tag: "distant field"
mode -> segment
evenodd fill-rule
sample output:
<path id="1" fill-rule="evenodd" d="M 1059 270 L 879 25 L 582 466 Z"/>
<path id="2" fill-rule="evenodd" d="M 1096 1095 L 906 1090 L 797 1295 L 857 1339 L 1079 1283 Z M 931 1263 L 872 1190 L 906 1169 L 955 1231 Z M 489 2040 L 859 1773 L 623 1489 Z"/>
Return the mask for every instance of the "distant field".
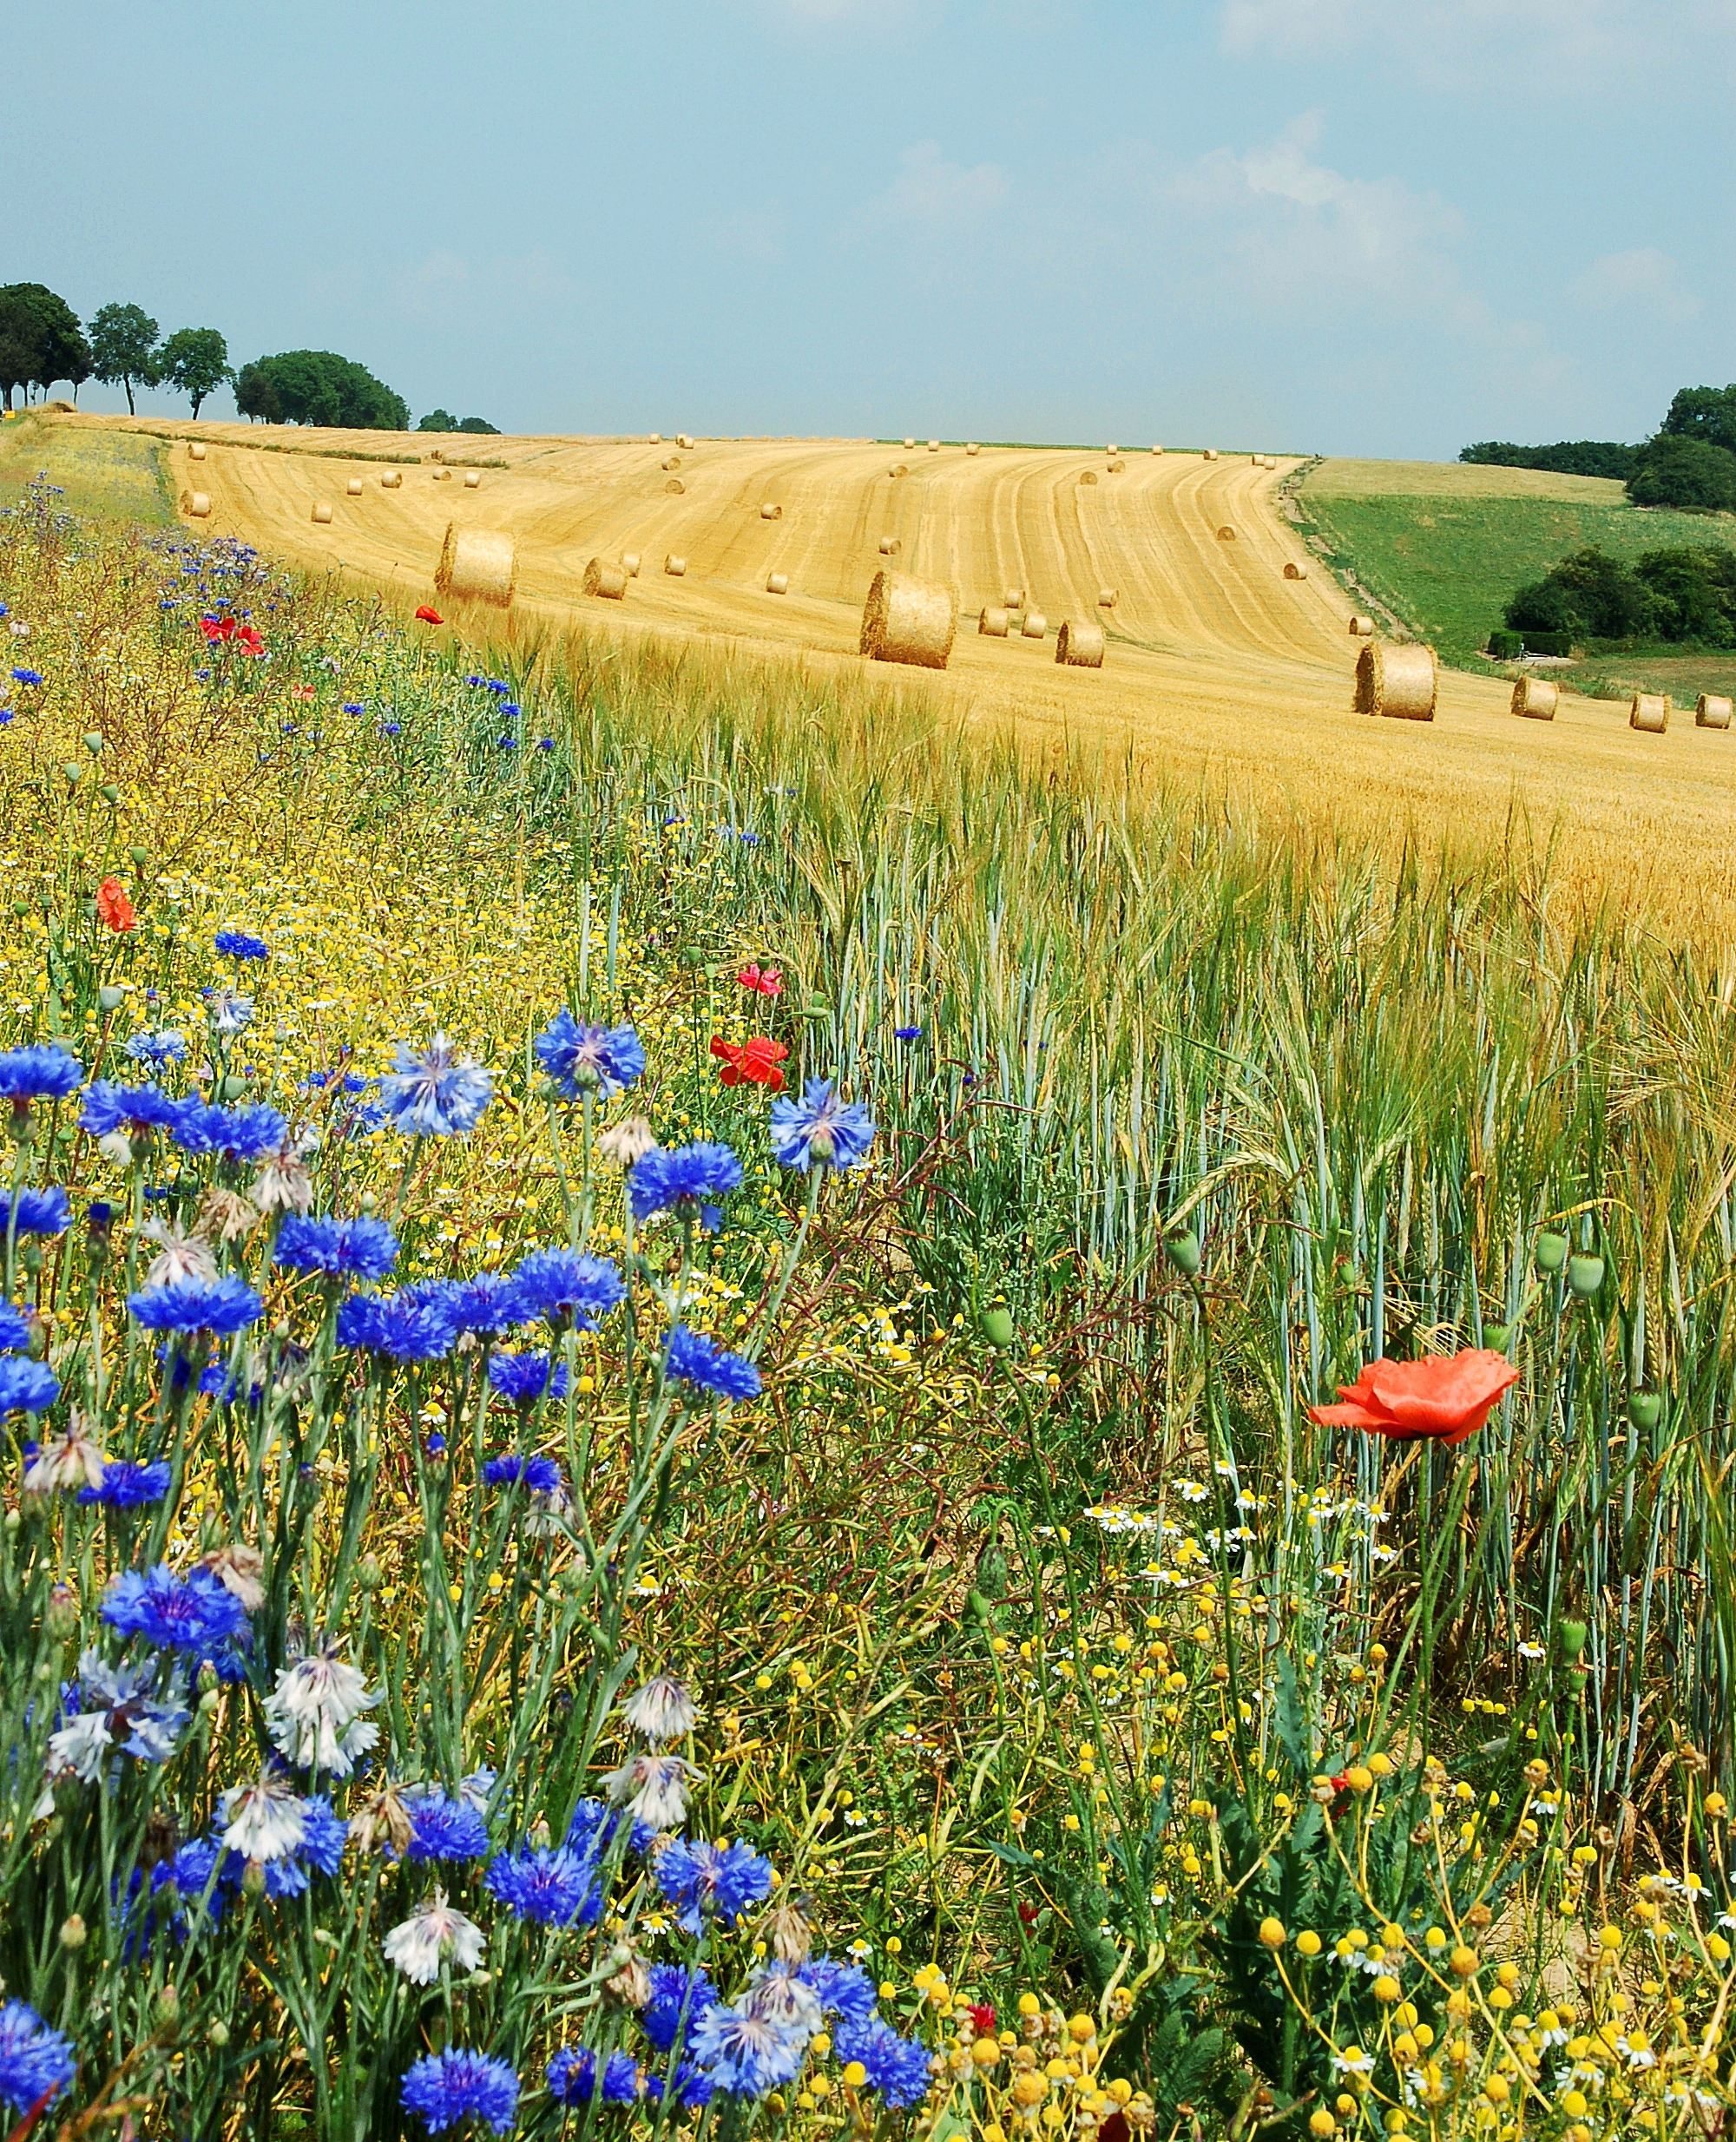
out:
<path id="1" fill-rule="evenodd" d="M 45 421 L 26 412 L 0 424 L 0 492 L 10 497 L 17 487 L 42 473 L 64 491 L 64 508 L 82 515 L 157 525 L 170 525 L 177 516 L 168 488 L 161 443 L 142 434 Z"/>
<path id="2" fill-rule="evenodd" d="M 1635 509 L 1614 480 L 1458 464 L 1326 461 L 1306 474 L 1297 493 L 1309 525 L 1327 543 L 1333 559 L 1456 666 L 1487 670 L 1479 654 L 1511 594 L 1572 550 L 1595 543 L 1614 555 L 1631 558 L 1653 549 L 1719 542 L 1736 549 L 1736 520 Z M 1614 677 L 1677 693 L 1727 688 L 1733 660 L 1726 656 L 1628 656 L 1586 662 L 1574 683 L 1593 690 Z"/>

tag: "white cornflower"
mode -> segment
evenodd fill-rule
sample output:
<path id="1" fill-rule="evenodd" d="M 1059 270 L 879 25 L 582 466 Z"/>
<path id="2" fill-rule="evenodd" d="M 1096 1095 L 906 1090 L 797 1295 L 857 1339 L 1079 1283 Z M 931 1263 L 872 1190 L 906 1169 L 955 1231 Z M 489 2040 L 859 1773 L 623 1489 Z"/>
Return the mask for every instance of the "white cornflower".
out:
<path id="1" fill-rule="evenodd" d="M 388 1932 L 382 1944 L 386 1959 L 415 1984 L 428 1986 L 437 1980 L 442 1961 L 450 1958 L 457 1972 L 467 1973 L 477 1969 L 485 1948 L 485 1935 L 480 1928 L 460 1910 L 448 1905 L 444 1891 L 438 1889 L 411 1917 Z"/>
<path id="2" fill-rule="evenodd" d="M 634 1115 L 604 1130 L 597 1138 L 597 1150 L 603 1160 L 623 1169 L 629 1168 L 648 1153 L 654 1149 L 658 1143 L 648 1120 Z"/>
<path id="3" fill-rule="evenodd" d="M 263 1606 L 266 1595 L 263 1584 L 264 1560 L 260 1550 L 244 1544 L 230 1543 L 205 1554 L 202 1563 L 239 1601 L 249 1615 Z"/>
<path id="4" fill-rule="evenodd" d="M 43 1444 L 24 1474 L 23 1484 L 26 1495 L 44 1495 L 59 1490 L 86 1487 L 100 1488 L 103 1477 L 104 1463 L 102 1450 L 87 1432 L 89 1423 L 76 1411 L 64 1433 Z"/>
<path id="5" fill-rule="evenodd" d="M 145 1284 L 149 1287 L 209 1284 L 218 1278 L 218 1265 L 209 1244 L 197 1232 L 182 1232 L 164 1219 L 152 1219 L 140 1229 L 141 1238 L 157 1245 L 158 1253 L 147 1270 Z"/>
<path id="6" fill-rule="evenodd" d="M 630 1815 L 657 1830 L 679 1829 L 686 1817 L 690 1778 L 696 1780 L 700 1774 L 686 1759 L 674 1755 L 648 1752 L 635 1755 L 602 1781 L 610 1799 L 616 1806 L 625 1806 Z"/>
<path id="7" fill-rule="evenodd" d="M 226 1849 L 240 1852 L 247 1860 L 262 1863 L 289 1856 L 302 1844 L 306 1833 L 306 1805 L 286 1778 L 267 1773 L 254 1783 L 230 1789 L 222 1795 L 219 1816 L 226 1826 L 220 1841 Z"/>
<path id="8" fill-rule="evenodd" d="M 304 1158 L 308 1147 L 306 1140 L 291 1140 L 266 1160 L 252 1191 L 253 1200 L 263 1215 L 290 1211 L 303 1214 L 310 1211 L 313 1201 L 313 1183 Z"/>
<path id="9" fill-rule="evenodd" d="M 682 1682 L 668 1675 L 658 1675 L 647 1681 L 623 1705 L 623 1713 L 630 1727 L 652 1743 L 681 1739 L 693 1731 L 698 1714 L 694 1697 Z"/>
<path id="10" fill-rule="evenodd" d="M 383 1690 L 369 1695 L 363 1675 L 339 1655 L 336 1646 L 327 1646 L 283 1667 L 264 1707 L 273 1742 L 285 1758 L 303 1768 L 317 1768 L 337 1777 L 348 1777 L 356 1759 L 376 1745 L 379 1729 L 360 1715 L 383 1700 Z"/>

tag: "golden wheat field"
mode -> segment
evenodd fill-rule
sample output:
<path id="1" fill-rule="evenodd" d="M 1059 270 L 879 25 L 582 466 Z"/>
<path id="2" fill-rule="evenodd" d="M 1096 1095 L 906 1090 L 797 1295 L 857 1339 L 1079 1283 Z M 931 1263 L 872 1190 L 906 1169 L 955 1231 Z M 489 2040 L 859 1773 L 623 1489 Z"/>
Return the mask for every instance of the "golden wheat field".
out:
<path id="1" fill-rule="evenodd" d="M 1283 517 L 1279 487 L 1294 461 L 1259 468 L 1247 454 L 1075 450 L 841 440 L 437 437 L 70 417 L 62 422 L 147 429 L 162 440 L 174 492 L 207 494 L 209 516 L 193 525 L 381 586 L 409 606 L 434 600 L 433 577 L 447 526 L 510 532 L 517 544 L 516 613 L 527 625 L 576 621 L 609 631 L 674 635 L 855 665 L 863 600 L 881 565 L 953 585 L 960 598 L 959 631 L 947 672 L 891 672 L 971 724 L 1014 725 L 1036 750 L 1103 754 L 1152 779 L 1205 780 L 1317 827 L 1327 814 L 1350 839 L 1482 842 L 1493 832 L 1532 852 L 1552 845 L 1567 883 L 1641 900 L 1658 917 L 1726 930 L 1736 919 L 1725 861 L 1736 829 L 1736 737 L 1695 730 L 1690 707 L 1660 737 L 1629 731 L 1625 705 L 1565 694 L 1552 724 L 1515 719 L 1508 682 L 1443 670 L 1433 724 L 1371 719 L 1353 712 L 1351 602 Z M 978 636 L 976 614 L 1017 589 L 1047 621 L 1043 638 Z M 1056 665 L 1058 626 L 1093 617 L 1107 627 L 1107 654 L 1100 671 Z M 640 559 L 622 601 L 582 592 L 588 562 Z M 1286 560 L 1309 562 L 1305 580 L 1284 578 Z"/>

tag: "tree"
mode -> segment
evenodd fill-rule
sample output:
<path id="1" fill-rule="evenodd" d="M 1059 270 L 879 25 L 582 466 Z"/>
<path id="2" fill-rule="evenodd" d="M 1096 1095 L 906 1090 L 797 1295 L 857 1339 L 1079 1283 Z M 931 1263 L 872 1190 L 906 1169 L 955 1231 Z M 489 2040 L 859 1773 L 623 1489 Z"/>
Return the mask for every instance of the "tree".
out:
<path id="1" fill-rule="evenodd" d="M 126 392 L 129 415 L 135 414 L 134 386 L 158 384 L 161 376 L 157 323 L 135 304 L 111 303 L 102 307 L 91 320 L 89 335 L 95 377 L 106 384 L 122 384 Z"/>
<path id="2" fill-rule="evenodd" d="M 1534 448 L 1504 442 L 1482 442 L 1462 449 L 1458 459 L 1463 463 L 1610 477 L 1624 481 L 1634 473 L 1644 449 L 1614 442 L 1596 441 L 1568 441 Z"/>
<path id="3" fill-rule="evenodd" d="M 499 428 L 479 417 L 470 416 L 463 419 L 457 426 L 457 430 L 464 433 L 479 435 L 499 436 Z"/>
<path id="4" fill-rule="evenodd" d="M 1684 388 L 1676 393 L 1660 430 L 1662 435 L 1696 440 L 1736 452 L 1736 384 L 1719 390 L 1708 387 Z"/>
<path id="5" fill-rule="evenodd" d="M 28 283 L 0 286 L 0 390 L 3 390 L 4 406 L 10 411 L 14 389 L 36 384 L 45 390 L 55 380 L 66 379 L 76 388 L 92 372 L 91 353 L 76 317 L 63 299 L 43 285 Z"/>
<path id="6" fill-rule="evenodd" d="M 1711 511 L 1736 510 L 1736 454 L 1701 437 L 1662 433 L 1647 445 L 1641 464 L 1627 484 L 1629 496 L 1636 504 Z"/>
<path id="7" fill-rule="evenodd" d="M 162 344 L 158 359 L 162 380 L 189 398 L 195 421 L 204 398 L 230 378 L 226 339 L 217 329 L 186 329 L 179 330 Z"/>
<path id="8" fill-rule="evenodd" d="M 1656 628 L 1657 608 L 1651 591 L 1626 564 L 1592 546 L 1561 560 L 1542 580 L 1520 589 L 1506 606 L 1507 625 L 1527 633 L 1564 633 L 1574 637 L 1602 640 L 1629 640 L 1645 637 Z"/>
<path id="9" fill-rule="evenodd" d="M 357 363 L 330 352 L 298 351 L 262 357 L 242 367 L 237 381 L 237 407 L 249 417 L 319 426 L 398 430 L 409 430 L 409 409 L 403 398 Z"/>
<path id="10" fill-rule="evenodd" d="M 419 432 L 450 433 L 458 430 L 457 419 L 443 408 L 437 408 L 420 419 L 417 428 Z"/>

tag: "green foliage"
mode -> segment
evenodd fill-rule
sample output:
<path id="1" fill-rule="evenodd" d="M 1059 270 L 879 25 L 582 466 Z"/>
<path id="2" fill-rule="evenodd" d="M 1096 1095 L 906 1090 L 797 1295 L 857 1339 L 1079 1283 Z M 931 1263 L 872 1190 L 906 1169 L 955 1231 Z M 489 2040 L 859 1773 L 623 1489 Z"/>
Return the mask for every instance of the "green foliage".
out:
<path id="1" fill-rule="evenodd" d="M 460 420 L 444 409 L 437 409 L 422 418 L 417 427 L 418 432 L 463 433 L 498 436 L 498 428 L 479 417 L 472 416 Z"/>
<path id="2" fill-rule="evenodd" d="M 1682 389 L 1675 395 L 1660 428 L 1660 434 L 1705 442 L 1736 453 L 1736 384 L 1720 389 L 1703 387 Z"/>
<path id="3" fill-rule="evenodd" d="M 1717 647 L 1736 646 L 1736 554 L 1715 545 L 1649 551 L 1631 566 L 1592 547 L 1562 560 L 1542 579 L 1520 589 L 1507 604 L 1507 624 L 1524 634 L 1526 645 L 1544 653 L 1538 635 L 1630 642 L 1647 638 Z"/>
<path id="4" fill-rule="evenodd" d="M 274 424 L 287 423 L 327 427 L 401 430 L 409 429 L 409 407 L 403 398 L 357 363 L 333 352 L 301 350 L 263 357 L 240 368 L 236 383 L 237 406 L 241 415 Z"/>
<path id="5" fill-rule="evenodd" d="M 1525 647 L 1524 637 L 1522 633 L 1508 629 L 1497 628 L 1489 633 L 1486 651 L 1496 660 L 1509 660 L 1517 659 L 1523 654 Z"/>
<path id="6" fill-rule="evenodd" d="M 1736 511 L 1736 453 L 1703 436 L 1664 435 L 1650 443 L 1628 486 L 1629 496 L 1641 506 L 1664 506 L 1688 511 Z"/>
<path id="7" fill-rule="evenodd" d="M 68 380 L 75 388 L 92 374 L 92 354 L 76 318 L 65 300 L 41 284 L 23 283 L 0 287 L 0 390 L 3 390 L 5 408 L 10 410 L 15 389 L 36 385 L 44 390 L 56 380 Z"/>
<path id="8" fill-rule="evenodd" d="M 1463 447 L 1458 457 L 1461 463 L 1541 470 L 1626 480 L 1634 472 L 1643 449 L 1614 442 L 1581 440 L 1559 442 L 1551 445 L 1529 447 L 1505 442 L 1483 442 Z"/>
<path id="9" fill-rule="evenodd" d="M 226 339 L 217 329 L 180 329 L 163 342 L 157 359 L 161 380 L 188 397 L 195 420 L 204 398 L 230 378 Z"/>
<path id="10" fill-rule="evenodd" d="M 155 385 L 161 378 L 158 323 L 136 305 L 115 302 L 102 306 L 89 325 L 93 376 L 104 384 L 122 384 L 126 392 L 129 414 L 135 414 L 134 385 Z"/>

